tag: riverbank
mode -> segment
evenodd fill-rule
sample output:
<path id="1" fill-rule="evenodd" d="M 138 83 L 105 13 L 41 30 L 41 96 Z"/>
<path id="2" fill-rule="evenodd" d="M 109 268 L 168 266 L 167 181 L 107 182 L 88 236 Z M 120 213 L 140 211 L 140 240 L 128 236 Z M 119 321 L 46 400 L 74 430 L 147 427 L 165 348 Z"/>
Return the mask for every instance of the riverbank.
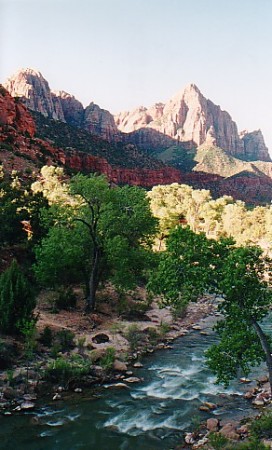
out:
<path id="1" fill-rule="evenodd" d="M 136 382 L 133 370 L 141 365 L 141 357 L 146 354 L 153 353 L 156 349 L 169 348 L 173 340 L 188 333 L 191 328 L 198 327 L 197 322 L 214 311 L 214 299 L 210 296 L 205 297 L 198 302 L 190 304 L 183 318 L 174 318 L 169 308 L 160 308 L 156 302 L 152 303 L 146 311 L 136 311 L 132 317 L 127 314 L 120 315 L 113 307 L 111 303 L 101 302 L 95 314 L 85 315 L 84 310 L 84 304 L 81 297 L 76 309 L 68 311 L 62 310 L 57 313 L 52 313 L 52 303 L 49 292 L 40 297 L 36 313 L 38 318 L 35 345 L 28 361 L 25 354 L 23 341 L 10 338 L 3 340 L 2 346 L 6 347 L 8 369 L 0 371 L 0 410 L 5 414 L 12 414 L 19 411 L 34 408 L 37 398 L 50 395 L 56 400 L 61 398 L 62 393 L 77 390 L 78 394 L 85 387 L 104 383 L 131 379 L 127 382 Z M 45 375 L 48 367 L 54 367 L 54 362 L 81 358 L 84 363 L 90 362 L 90 373 L 66 380 L 57 380 L 57 376 L 48 382 Z M 140 289 L 137 294 L 143 304 L 146 300 L 146 293 Z M 59 348 L 59 342 L 53 342 L 53 336 L 61 336 L 63 348 Z M 45 330 L 50 331 L 51 342 L 45 342 L 44 337 Z"/>
<path id="2" fill-rule="evenodd" d="M 216 315 L 214 298 L 206 297 L 199 302 L 189 306 L 186 316 L 181 319 L 173 318 L 168 308 L 160 309 L 155 304 L 141 316 L 141 320 L 120 318 L 115 312 L 110 315 L 110 308 L 98 311 L 95 315 L 85 316 L 80 308 L 76 311 L 63 311 L 58 314 L 52 314 L 48 306 L 40 304 L 38 327 L 41 334 L 45 327 L 50 325 L 54 333 L 64 330 L 75 333 L 75 347 L 65 352 L 59 352 L 53 359 L 51 350 L 41 344 L 36 362 L 29 367 L 27 393 L 25 380 L 27 368 L 23 365 L 17 365 L 12 375 L 6 373 L 10 379 L 6 379 L 4 388 L 8 398 L 2 395 L 3 415 L 15 415 L 27 410 L 35 410 L 36 406 L 68 401 L 74 397 L 83 400 L 88 387 L 106 385 L 115 386 L 117 390 L 129 389 L 133 385 L 141 382 L 141 366 L 144 361 L 144 356 L 153 353 L 156 349 L 171 348 L 174 341 L 177 337 L 186 336 L 187 342 L 191 339 L 188 333 L 192 332 L 204 341 L 205 336 L 209 334 L 201 321 L 204 317 Z M 52 383 L 43 380 L 42 373 L 51 361 L 58 359 L 66 359 L 71 360 L 71 358 L 80 358 L 84 361 L 90 360 L 92 368 L 88 374 L 73 380 L 67 386 L 59 380 Z M 108 350 L 114 347 L 115 351 L 112 367 L 108 370 L 102 367 L 103 358 Z M 213 416 L 213 405 L 209 401 L 207 405 L 201 404 L 199 408 L 201 414 L 205 418 L 209 410 Z M 195 436 L 193 445 L 204 445 L 198 441 L 207 436 L 208 428 L 203 436 Z M 134 335 L 138 335 L 140 339 L 133 340 L 129 339 L 128 331 L 133 325 Z M 217 426 L 217 431 L 224 429 L 224 422 L 218 421 Z M 256 399 L 258 392 L 255 387 L 252 393 L 252 399 Z M 246 436 L 239 435 L 240 440 Z M 12 379 L 18 381 L 14 385 Z M 235 429 L 240 427 L 236 424 Z M 97 359 L 93 360 L 95 354 Z M 79 344 L 81 338 L 81 347 Z"/>

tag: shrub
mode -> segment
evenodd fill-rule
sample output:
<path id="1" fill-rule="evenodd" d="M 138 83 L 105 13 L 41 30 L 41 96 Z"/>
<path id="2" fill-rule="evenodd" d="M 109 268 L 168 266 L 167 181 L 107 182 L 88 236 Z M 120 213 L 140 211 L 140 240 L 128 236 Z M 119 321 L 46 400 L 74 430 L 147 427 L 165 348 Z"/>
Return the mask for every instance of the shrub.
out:
<path id="1" fill-rule="evenodd" d="M 254 437 L 261 438 L 272 438 L 272 412 L 271 412 L 261 416 L 259 419 L 254 420 L 251 424 L 250 429 L 251 433 Z"/>
<path id="2" fill-rule="evenodd" d="M 47 347 L 51 347 L 53 342 L 53 333 L 50 327 L 48 326 L 46 326 L 43 330 L 40 336 L 40 342 Z"/>
<path id="3" fill-rule="evenodd" d="M 58 382 L 63 384 L 69 386 L 70 383 L 78 380 L 89 373 L 90 367 L 88 363 L 84 359 L 78 355 L 74 355 L 73 358 L 68 359 L 61 357 L 58 358 L 47 366 L 44 376 L 46 380 L 53 382 Z"/>
<path id="4" fill-rule="evenodd" d="M 125 334 L 125 336 L 128 341 L 130 345 L 130 349 L 133 351 L 135 351 L 142 340 L 143 338 L 142 333 L 137 324 L 133 324 L 129 326 Z"/>
<path id="5" fill-rule="evenodd" d="M 151 345 L 156 345 L 158 341 L 159 336 L 155 328 L 153 327 L 149 327 L 147 331 L 148 333 L 148 338 Z"/>
<path id="6" fill-rule="evenodd" d="M 211 433 L 209 436 L 209 442 L 214 450 L 218 450 L 225 449 L 227 444 L 229 443 L 229 441 L 226 437 L 219 433 Z"/>
<path id="7" fill-rule="evenodd" d="M 63 310 L 61 309 L 67 310 L 71 308 L 75 308 L 76 306 L 76 300 L 77 302 L 76 296 L 73 291 L 71 287 L 65 288 L 64 289 L 63 287 L 59 289 L 58 296 L 55 300 L 55 304 L 54 305 L 56 310 Z"/>
<path id="8" fill-rule="evenodd" d="M 161 322 L 159 328 L 159 332 L 161 337 L 165 337 L 165 336 L 171 329 L 171 328 L 170 324 L 169 324 L 165 322 Z"/>
<path id="9" fill-rule="evenodd" d="M 14 260 L 11 265 L 0 277 L 0 331 L 7 333 L 20 333 L 20 324 L 26 321 L 33 320 L 33 312 L 35 305 L 35 297 L 34 291 L 30 283 L 21 270 L 17 262 Z"/>
<path id="10" fill-rule="evenodd" d="M 116 351 L 114 347 L 108 347 L 106 350 L 105 355 L 101 358 L 100 363 L 101 367 L 107 371 L 111 370 L 113 367 L 113 363 L 114 365 Z"/>
<path id="11" fill-rule="evenodd" d="M 74 348 L 75 344 L 74 341 L 75 335 L 72 331 L 65 329 L 62 330 L 56 333 L 56 338 L 57 342 L 59 345 L 59 351 L 63 352 L 68 351 L 73 348 Z"/>

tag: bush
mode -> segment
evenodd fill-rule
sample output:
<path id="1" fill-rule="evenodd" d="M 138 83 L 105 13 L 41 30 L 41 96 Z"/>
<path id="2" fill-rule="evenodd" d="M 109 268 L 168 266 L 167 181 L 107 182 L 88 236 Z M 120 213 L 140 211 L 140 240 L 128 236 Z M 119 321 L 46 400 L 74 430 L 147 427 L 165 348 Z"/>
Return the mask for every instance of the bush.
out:
<path id="1" fill-rule="evenodd" d="M 225 449 L 227 444 L 229 443 L 229 441 L 226 437 L 219 433 L 211 433 L 209 436 L 209 442 L 214 450 L 218 450 Z"/>
<path id="2" fill-rule="evenodd" d="M 105 355 L 101 358 L 100 363 L 101 367 L 107 371 L 110 371 L 113 367 L 113 363 L 114 365 L 116 351 L 114 347 L 108 347 L 106 350 Z"/>
<path id="3" fill-rule="evenodd" d="M 67 287 L 69 288 L 60 288 L 59 291 L 58 296 L 55 300 L 55 309 L 60 310 L 65 309 L 63 310 L 68 310 L 76 307 L 76 300 L 77 302 L 76 296 L 73 291 L 71 287 Z"/>
<path id="4" fill-rule="evenodd" d="M 72 331 L 64 329 L 56 333 L 56 338 L 57 342 L 59 345 L 59 351 L 63 352 L 68 351 L 75 347 L 75 345 L 74 341 L 75 335 Z"/>
<path id="5" fill-rule="evenodd" d="M 254 420 L 251 424 L 250 429 L 251 433 L 254 437 L 261 438 L 272 438 L 272 412 L 271 412 L 261 416 L 259 419 Z"/>
<path id="6" fill-rule="evenodd" d="M 35 305 L 35 296 L 34 291 L 30 283 L 21 270 L 17 262 L 14 260 L 11 265 L 0 277 L 0 331 L 11 334 L 20 332 L 21 322 L 33 320 L 33 312 Z"/>
<path id="7" fill-rule="evenodd" d="M 128 341 L 130 345 L 130 349 L 133 351 L 135 351 L 142 340 L 143 338 L 142 333 L 138 326 L 135 324 L 133 324 L 129 326 L 125 334 L 125 337 Z"/>
<path id="8" fill-rule="evenodd" d="M 88 374 L 90 369 L 89 365 L 83 358 L 75 354 L 73 358 L 68 359 L 61 357 L 50 363 L 47 367 L 44 375 L 45 379 L 52 382 L 56 382 L 61 383 L 67 386 L 72 382 L 79 380 L 84 376 Z"/>
<path id="9" fill-rule="evenodd" d="M 48 326 L 46 326 L 43 330 L 40 336 L 40 342 L 47 347 L 51 347 L 53 342 L 53 333 L 50 327 Z"/>

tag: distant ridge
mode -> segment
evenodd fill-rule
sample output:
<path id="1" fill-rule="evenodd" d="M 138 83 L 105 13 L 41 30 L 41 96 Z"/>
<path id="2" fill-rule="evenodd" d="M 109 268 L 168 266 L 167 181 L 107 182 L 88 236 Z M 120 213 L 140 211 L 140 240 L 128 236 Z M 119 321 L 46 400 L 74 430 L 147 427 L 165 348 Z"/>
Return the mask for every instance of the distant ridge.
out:
<path id="1" fill-rule="evenodd" d="M 85 110 L 82 104 L 73 96 L 63 91 L 52 92 L 48 83 L 39 71 L 32 69 L 22 69 L 10 77 L 4 85 L 11 95 L 20 97 L 27 107 L 48 117 L 85 129 L 110 141 L 132 143 L 147 152 L 156 154 L 170 147 L 176 143 L 180 146 L 187 149 L 195 148 L 205 143 L 219 147 L 229 154 L 246 161 L 271 161 L 261 130 L 238 133 L 237 126 L 229 114 L 211 101 L 206 99 L 196 85 L 192 83 L 188 85 L 165 103 L 157 103 L 149 108 L 141 107 L 133 111 L 120 113 L 114 117 L 109 111 L 102 109 L 92 102 Z"/>

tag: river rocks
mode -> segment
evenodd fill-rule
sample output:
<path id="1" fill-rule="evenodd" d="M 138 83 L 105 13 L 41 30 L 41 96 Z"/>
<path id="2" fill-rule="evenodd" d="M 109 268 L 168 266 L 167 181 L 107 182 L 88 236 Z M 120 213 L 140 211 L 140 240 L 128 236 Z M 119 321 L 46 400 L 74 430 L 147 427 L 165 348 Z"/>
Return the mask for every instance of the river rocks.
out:
<path id="1" fill-rule="evenodd" d="M 82 393 L 83 392 L 82 388 L 75 388 L 74 391 L 76 393 Z"/>
<path id="2" fill-rule="evenodd" d="M 211 418 L 207 419 L 207 421 L 206 426 L 208 431 L 210 432 L 214 432 L 218 431 L 219 427 L 219 420 L 215 418 Z"/>
<path id="3" fill-rule="evenodd" d="M 208 412 L 212 410 L 216 409 L 217 405 L 209 402 L 204 402 L 199 408 L 200 411 Z"/>
<path id="4" fill-rule="evenodd" d="M 236 430 L 235 424 L 230 422 L 224 425 L 219 432 L 221 434 L 227 438 L 228 439 L 235 440 L 239 440 L 240 437 Z"/>
<path id="5" fill-rule="evenodd" d="M 258 378 L 258 382 L 261 384 L 264 384 L 268 382 L 269 380 L 268 376 L 264 375 Z"/>
<path id="6" fill-rule="evenodd" d="M 61 396 L 59 393 L 56 393 L 53 397 L 53 399 L 54 401 L 61 400 L 62 397 Z"/>
<path id="7" fill-rule="evenodd" d="M 29 401 L 26 400 L 25 402 L 24 400 L 23 404 L 22 402 L 20 406 L 22 410 L 29 410 L 34 408 L 35 406 L 35 404 L 33 402 Z"/>
<path id="8" fill-rule="evenodd" d="M 209 412 L 210 410 L 207 406 L 203 405 L 201 405 L 198 409 L 201 411 L 205 412 Z"/>
<path id="9" fill-rule="evenodd" d="M 129 389 L 129 386 L 127 384 L 120 382 L 107 386 L 107 388 L 116 388 Z"/>
<path id="10" fill-rule="evenodd" d="M 109 342 L 109 340 L 110 340 L 108 335 L 104 333 L 100 333 L 96 335 L 92 338 L 93 343 L 100 344 Z"/>
<path id="11" fill-rule="evenodd" d="M 253 381 L 244 377 L 242 377 L 241 379 L 240 377 L 240 382 L 246 384 L 250 383 Z"/>
<path id="12" fill-rule="evenodd" d="M 201 326 L 197 325 L 193 325 L 192 328 L 194 330 L 201 330 L 202 329 Z"/>
<path id="13" fill-rule="evenodd" d="M 188 432 L 190 433 L 186 433 L 184 439 L 185 443 L 191 445 L 195 443 L 195 440 L 194 433 Z"/>
<path id="14" fill-rule="evenodd" d="M 4 394 L 5 399 L 9 400 L 14 399 L 17 395 L 17 394 L 16 390 L 9 386 L 7 386 L 2 390 L 3 396 Z"/>
<path id="15" fill-rule="evenodd" d="M 116 359 L 113 364 L 113 369 L 120 372 L 125 372 L 127 371 L 127 367 L 126 363 L 125 363 L 122 361 Z"/>
<path id="16" fill-rule="evenodd" d="M 207 437 L 203 437 L 203 438 L 198 441 L 198 442 L 193 445 L 192 449 L 195 450 L 202 448 L 208 441 L 208 438 Z"/>
<path id="17" fill-rule="evenodd" d="M 129 378 L 124 378 L 124 381 L 130 383 L 136 383 L 141 381 L 141 379 L 137 377 L 127 377 Z"/>
<path id="18" fill-rule="evenodd" d="M 139 368 L 143 367 L 143 364 L 138 361 L 139 362 L 134 363 L 133 366 L 135 368 Z"/>

